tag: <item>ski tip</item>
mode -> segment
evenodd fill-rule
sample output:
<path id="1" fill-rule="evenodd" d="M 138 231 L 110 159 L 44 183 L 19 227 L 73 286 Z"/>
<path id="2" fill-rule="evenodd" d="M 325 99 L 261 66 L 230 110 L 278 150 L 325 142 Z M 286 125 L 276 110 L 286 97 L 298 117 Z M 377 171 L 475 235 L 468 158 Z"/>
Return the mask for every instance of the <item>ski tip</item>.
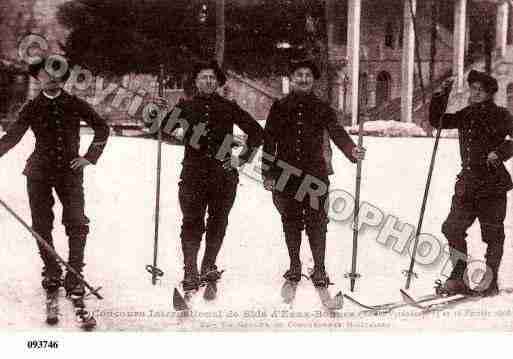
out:
<path id="1" fill-rule="evenodd" d="M 96 328 L 97 324 L 97 322 L 93 315 L 89 312 L 83 308 L 78 308 L 80 309 L 76 309 L 75 316 L 76 314 L 76 320 L 79 324 L 80 329 L 84 331 L 91 331 Z"/>
<path id="2" fill-rule="evenodd" d="M 178 290 L 176 289 L 178 288 L 174 288 L 173 297 L 173 308 L 177 311 L 184 311 L 189 309 L 189 308 L 185 300 Z"/>
<path id="3" fill-rule="evenodd" d="M 93 331 L 96 327 L 97 326 L 96 319 L 95 321 L 93 317 L 93 319 L 89 321 L 91 322 L 85 323 L 82 326 L 82 330 L 86 331 L 87 332 Z"/>
<path id="4" fill-rule="evenodd" d="M 342 308 L 344 303 L 343 302 L 343 297 L 344 297 L 341 291 L 340 291 L 335 295 L 334 300 L 334 305 L 337 310 L 343 309 Z"/>
<path id="5" fill-rule="evenodd" d="M 51 326 L 54 326 L 58 324 L 59 320 L 57 317 L 51 317 L 53 318 L 48 318 L 46 319 L 46 323 Z"/>
<path id="6" fill-rule="evenodd" d="M 212 301 L 212 300 L 216 299 L 217 294 L 217 290 L 214 286 L 210 285 L 207 285 L 205 289 L 203 294 L 203 298 L 208 301 Z"/>

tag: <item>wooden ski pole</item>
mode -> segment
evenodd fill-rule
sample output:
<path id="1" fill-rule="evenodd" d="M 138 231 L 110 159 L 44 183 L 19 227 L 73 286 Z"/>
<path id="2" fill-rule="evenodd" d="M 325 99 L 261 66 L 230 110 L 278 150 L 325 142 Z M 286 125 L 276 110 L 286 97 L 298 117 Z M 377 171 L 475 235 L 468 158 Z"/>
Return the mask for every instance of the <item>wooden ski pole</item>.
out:
<path id="1" fill-rule="evenodd" d="M 359 224 L 360 195 L 361 187 L 362 160 L 358 159 L 355 184 L 355 203 L 353 227 L 353 240 L 352 259 L 351 272 L 346 275 L 350 280 L 350 289 L 352 293 L 354 290 L 356 279 L 362 276 L 357 271 L 357 258 L 358 246 Z M 363 148 L 363 135 L 365 118 L 366 114 L 362 115 L 361 110 L 366 108 L 367 96 L 367 89 L 366 78 L 360 87 L 363 91 L 360 91 L 360 100 L 358 106 L 358 121 L 359 125 L 358 140 L 358 147 Z"/>
<path id="2" fill-rule="evenodd" d="M 154 241 L 153 264 L 146 266 L 146 270 L 152 275 L 152 284 L 156 286 L 157 278 L 164 275 L 163 271 L 157 267 L 158 255 L 159 225 L 160 219 L 160 203 L 161 181 L 162 148 L 162 129 L 160 123 L 157 134 L 157 140 L 158 144 L 157 151 L 156 185 L 155 212 Z M 163 83 L 164 77 L 164 67 L 161 63 L 158 81 L 158 94 L 161 99 L 164 95 Z M 162 114 L 159 114 L 159 117 L 155 120 L 159 121 L 162 117 Z"/>
<path id="3" fill-rule="evenodd" d="M 417 274 L 413 271 L 414 267 L 419 238 L 421 232 L 425 210 L 429 192 L 431 180 L 435 162 L 441 131 L 441 125 L 437 130 L 436 137 L 432 153 L 424 194 L 415 236 L 414 245 L 412 251 L 411 259 L 410 264 L 408 270 L 403 272 L 407 277 L 405 285 L 405 289 L 409 289 L 411 282 L 413 276 L 417 277 Z"/>
<path id="4" fill-rule="evenodd" d="M 410 264 L 408 270 L 402 271 L 406 276 L 405 290 L 409 289 L 411 282 L 413 276 L 417 277 L 417 275 L 414 271 L 415 259 L 418 246 L 419 238 L 421 233 L 426 206 L 433 172 L 435 164 L 437 151 L 442 130 L 443 126 L 443 118 L 446 108 L 444 110 L 440 117 L 433 149 L 428 172 L 423 199 L 422 203 L 413 246 Z M 443 90 L 449 93 L 452 86 L 452 82 Z M 447 107 L 448 100 L 444 106 Z"/>
<path id="5" fill-rule="evenodd" d="M 66 262 L 55 250 L 49 243 L 45 240 L 30 226 L 9 206 L 2 200 L 0 198 L 0 203 L 22 226 L 26 228 L 39 243 L 60 263 L 70 272 L 75 275 L 78 280 L 91 292 L 88 295 L 92 294 L 99 299 L 103 299 L 103 297 L 98 293 L 101 287 L 95 288 L 90 285 L 84 278 L 82 274 L 77 271 Z"/>

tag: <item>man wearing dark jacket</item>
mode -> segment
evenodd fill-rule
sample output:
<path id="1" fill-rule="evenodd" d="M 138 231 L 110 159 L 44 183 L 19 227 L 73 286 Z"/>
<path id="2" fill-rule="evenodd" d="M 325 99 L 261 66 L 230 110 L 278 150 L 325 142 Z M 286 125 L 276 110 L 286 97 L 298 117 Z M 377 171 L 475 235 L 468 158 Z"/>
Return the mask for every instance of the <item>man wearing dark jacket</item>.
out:
<path id="1" fill-rule="evenodd" d="M 302 231 L 306 229 L 314 261 L 314 271 L 311 278 L 315 286 L 327 287 L 330 282 L 325 270 L 325 255 L 327 224 L 326 204 L 328 200 L 329 175 L 330 171 L 324 153 L 325 144 L 324 137 L 327 130 L 334 143 L 351 162 L 364 158 L 365 150 L 356 146 L 342 126 L 338 124 L 336 114 L 331 108 L 316 97 L 312 90 L 314 81 L 320 77 L 319 71 L 313 61 L 303 60 L 291 63 L 290 75 L 292 92 L 284 98 L 275 102 L 272 106 L 266 124 L 262 168 L 265 189 L 273 192 L 273 202 L 280 213 L 290 260 L 290 267 L 283 276 L 288 280 L 298 282 L 301 278 L 300 250 Z"/>
<path id="2" fill-rule="evenodd" d="M 181 240 L 184 259 L 184 272 L 183 287 L 185 291 L 197 290 L 201 282 L 215 282 L 221 277 L 216 265 L 216 259 L 221 247 L 227 227 L 229 213 L 235 200 L 238 181 L 238 172 L 234 165 L 240 166 L 249 160 L 255 149 L 259 147 L 263 140 L 263 130 L 251 116 L 234 102 L 227 100 L 216 93 L 217 89 L 225 84 L 226 76 L 215 61 L 196 63 L 191 76 L 198 90 L 191 100 L 181 101 L 162 124 L 166 133 L 171 133 L 178 124 L 184 129 L 185 152 L 179 186 L 179 201 L 183 216 L 181 232 Z M 238 159 L 232 158 L 231 147 L 233 143 L 233 128 L 234 124 L 247 134 L 246 150 Z M 206 247 L 199 274 L 197 263 L 197 258 L 202 236 L 205 231 Z M 169 121 L 178 108 L 180 123 L 175 124 Z M 205 224 L 206 212 L 208 216 Z"/>
<path id="3" fill-rule="evenodd" d="M 513 142 L 506 137 L 513 135 L 513 120 L 508 110 L 495 104 L 492 98 L 498 88 L 497 80 L 485 73 L 473 70 L 469 73 L 468 80 L 470 88 L 469 106 L 453 114 L 443 114 L 450 92 L 448 87 L 433 97 L 430 107 L 430 122 L 432 126 L 447 129 L 458 129 L 462 169 L 457 178 L 450 212 L 441 230 L 448 239 L 453 269 L 445 284 L 446 289 L 453 293 L 469 292 L 469 284 L 466 278 L 467 254 L 466 231 L 477 218 L 480 222 L 482 239 L 487 244 L 486 257 L 487 272 L 474 290 L 485 296 L 498 294 L 497 277 L 502 256 L 505 236 L 504 229 L 504 221 L 506 214 L 506 193 L 513 188 L 512 180 L 503 163 L 513 155 Z"/>
<path id="4" fill-rule="evenodd" d="M 61 89 L 69 74 L 60 77 L 50 75 L 53 71 L 47 72 L 45 65 L 59 63 L 44 60 L 29 66 L 29 74 L 41 83 L 41 91 L 37 97 L 27 102 L 20 112 L 17 120 L 9 128 L 6 133 L 0 140 L 0 158 L 20 141 L 29 128 L 34 132 L 36 142 L 34 151 L 28 159 L 24 172 L 27 178 L 27 187 L 32 219 L 32 227 L 47 243 L 53 247 L 52 233 L 54 216 L 53 212 L 54 198 L 51 190 L 55 190 L 63 206 L 62 220 L 69 238 L 69 265 L 80 274 L 84 265 L 84 252 L 89 226 L 89 221 L 84 212 L 83 170 L 85 166 L 96 163 L 103 151 L 109 135 L 109 129 L 104 120 L 85 102 Z M 41 257 L 44 264 L 42 285 L 49 292 L 58 289 L 61 284 L 62 269 L 54 257 L 37 241 Z M 94 131 L 94 138 L 87 152 L 83 157 L 79 155 L 80 137 L 80 123 L 83 119 Z M 84 295 L 84 286 L 71 272 L 67 272 L 63 283 L 68 295 L 80 297 Z"/>

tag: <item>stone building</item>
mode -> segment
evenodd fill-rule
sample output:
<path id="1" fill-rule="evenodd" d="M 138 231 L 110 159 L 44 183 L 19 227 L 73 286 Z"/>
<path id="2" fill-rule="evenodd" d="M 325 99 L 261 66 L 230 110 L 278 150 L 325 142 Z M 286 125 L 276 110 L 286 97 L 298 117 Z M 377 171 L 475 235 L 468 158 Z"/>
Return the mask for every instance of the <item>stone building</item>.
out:
<path id="1" fill-rule="evenodd" d="M 322 0 L 331 21 L 327 31 L 331 46 L 327 56 L 332 69 L 330 98 L 341 119 L 354 124 L 356 120 L 356 102 L 364 100 L 372 119 L 390 119 L 420 122 L 425 115 L 422 95 L 429 96 L 434 87 L 451 71 L 458 78 L 454 104 L 465 102 L 464 74 L 471 68 L 484 69 L 487 65 L 480 54 L 483 47 L 479 37 L 483 29 L 478 17 L 490 19 L 488 27 L 493 29 L 493 57 L 490 71 L 499 78 L 500 88 L 497 98 L 499 103 L 513 105 L 513 85 L 510 80 L 510 64 L 513 60 L 510 1 L 449 0 Z M 23 64 L 19 59 L 16 49 L 21 37 L 29 33 L 39 34 L 48 40 L 49 52 L 60 53 L 60 45 L 66 39 L 67 31 L 56 19 L 57 6 L 69 0 L 0 0 L 0 34 L 0 97 L 2 101 L 0 113 L 3 117 L 25 99 L 22 94 L 32 97 L 38 89 L 22 75 Z M 259 119 L 264 119 L 271 102 L 287 92 L 279 77 L 263 79 L 250 79 L 230 71 L 228 87 L 234 99 Z M 122 78 L 104 80 L 115 84 L 117 91 L 96 108 L 99 112 L 119 123 L 137 122 L 137 116 L 126 118 L 126 107 L 131 104 L 125 100 L 122 112 L 109 106 L 121 90 L 152 95 L 156 90 L 155 78 L 130 74 Z M 178 89 L 168 89 L 168 93 L 175 101 L 184 94 Z M 225 0 L 238 2 L 248 5 L 257 3 L 261 0 Z M 320 88 L 326 95 L 328 83 L 325 75 Z M 92 87 L 81 95 L 91 97 Z M 487 5 L 484 11 L 479 8 L 484 1 Z M 419 63 L 422 75 L 422 87 L 418 67 Z"/>

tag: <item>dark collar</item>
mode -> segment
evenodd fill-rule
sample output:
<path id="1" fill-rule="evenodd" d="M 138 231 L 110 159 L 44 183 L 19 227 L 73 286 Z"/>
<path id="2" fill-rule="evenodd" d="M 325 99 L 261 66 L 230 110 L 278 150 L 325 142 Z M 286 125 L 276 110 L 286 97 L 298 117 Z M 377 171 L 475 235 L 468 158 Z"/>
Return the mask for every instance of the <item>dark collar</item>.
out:
<path id="1" fill-rule="evenodd" d="M 470 107 L 473 110 L 481 111 L 485 110 L 489 110 L 495 108 L 496 106 L 496 105 L 493 100 L 494 99 L 491 99 L 487 100 L 477 104 L 471 104 Z"/>
<path id="2" fill-rule="evenodd" d="M 39 93 L 34 100 L 34 101 L 37 105 L 46 106 L 50 105 L 51 104 L 57 104 L 55 103 L 61 104 L 67 101 L 70 97 L 70 95 L 63 89 L 61 93 L 57 98 L 51 99 L 47 97 L 40 91 Z"/>
<path id="3" fill-rule="evenodd" d="M 318 100 L 317 96 L 312 92 L 306 93 L 295 92 L 291 92 L 288 96 L 288 100 L 292 105 L 303 104 L 311 104 L 317 102 Z"/>
<path id="4" fill-rule="evenodd" d="M 195 100 L 200 101 L 207 102 L 211 102 L 219 99 L 220 97 L 218 93 L 216 92 L 215 92 L 212 94 L 207 96 L 199 94 L 196 94 L 194 97 Z"/>

